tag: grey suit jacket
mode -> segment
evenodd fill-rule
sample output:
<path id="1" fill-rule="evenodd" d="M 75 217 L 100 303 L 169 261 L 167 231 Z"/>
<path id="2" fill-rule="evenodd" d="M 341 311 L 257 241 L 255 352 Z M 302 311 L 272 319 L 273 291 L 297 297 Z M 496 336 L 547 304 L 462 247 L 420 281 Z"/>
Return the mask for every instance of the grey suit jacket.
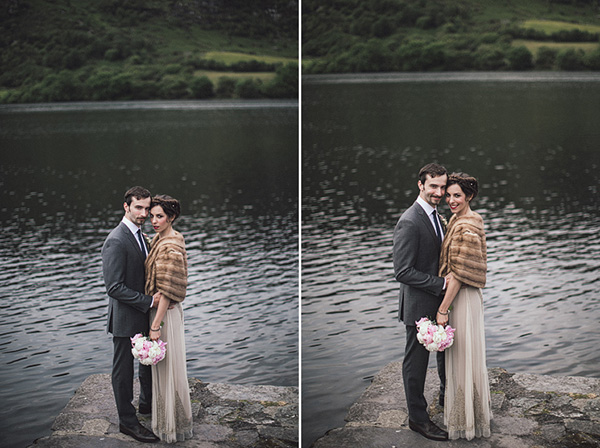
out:
<path id="1" fill-rule="evenodd" d="M 104 281 L 109 299 L 108 310 L 107 331 L 111 333 L 116 337 L 131 337 L 140 332 L 148 335 L 149 325 L 149 310 L 152 304 L 152 297 L 144 294 L 145 280 L 144 256 L 140 247 L 134 236 L 122 221 L 107 237 L 102 248 L 102 264 Z"/>
<path id="2" fill-rule="evenodd" d="M 400 290 L 399 320 L 404 321 L 405 325 L 415 325 L 416 321 L 425 316 L 435 319 L 437 311 L 442 299 L 440 295 L 444 285 L 444 279 L 438 276 L 440 249 L 439 242 L 428 216 L 421 206 L 416 202 L 402 214 L 395 228 L 393 242 L 393 254 L 394 272 L 396 280 L 401 283 Z"/>

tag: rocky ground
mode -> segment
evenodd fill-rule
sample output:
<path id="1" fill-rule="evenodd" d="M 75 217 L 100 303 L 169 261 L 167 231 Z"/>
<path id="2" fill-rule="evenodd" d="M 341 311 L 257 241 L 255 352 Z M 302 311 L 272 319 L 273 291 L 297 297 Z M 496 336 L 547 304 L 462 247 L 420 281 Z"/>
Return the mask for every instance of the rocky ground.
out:
<path id="1" fill-rule="evenodd" d="M 174 446 L 190 448 L 234 448 L 255 447 L 259 448 L 298 447 L 298 389 L 294 387 L 247 386 L 207 383 L 191 378 L 189 382 L 194 420 L 194 438 L 174 445 L 158 443 L 149 446 Z M 117 415 L 109 374 L 96 374 L 87 378 L 54 422 L 52 435 L 35 441 L 31 448 L 72 448 L 149 447 L 119 432 Z M 138 415 L 140 422 L 150 429 L 151 417 Z M 134 396 L 138 396 L 139 385 L 136 380 Z"/>
<path id="2" fill-rule="evenodd" d="M 600 448 L 600 378 L 564 377 L 510 373 L 500 368 L 489 369 L 493 416 L 491 438 L 440 442 L 431 441 L 408 429 L 408 418 L 400 362 L 388 364 L 376 377 L 369 387 L 349 410 L 344 427 L 332 430 L 313 444 L 313 448 L 332 448 L 349 447 L 372 448 L 427 448 L 431 447 L 506 448 L 531 448 L 535 447 L 554 448 Z M 427 377 L 426 395 L 433 421 L 443 428 L 443 409 L 438 405 L 439 381 L 435 370 L 430 370 Z"/>

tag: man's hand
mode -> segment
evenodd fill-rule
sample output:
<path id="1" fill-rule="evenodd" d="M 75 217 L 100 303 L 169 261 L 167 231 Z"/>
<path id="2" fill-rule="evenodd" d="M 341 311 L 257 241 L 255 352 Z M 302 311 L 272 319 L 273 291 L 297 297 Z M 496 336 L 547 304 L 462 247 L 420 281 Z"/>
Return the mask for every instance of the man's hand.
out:
<path id="1" fill-rule="evenodd" d="M 162 293 L 160 292 L 158 292 L 153 295 L 153 302 L 152 307 L 154 308 L 158 308 L 158 305 L 162 297 Z"/>

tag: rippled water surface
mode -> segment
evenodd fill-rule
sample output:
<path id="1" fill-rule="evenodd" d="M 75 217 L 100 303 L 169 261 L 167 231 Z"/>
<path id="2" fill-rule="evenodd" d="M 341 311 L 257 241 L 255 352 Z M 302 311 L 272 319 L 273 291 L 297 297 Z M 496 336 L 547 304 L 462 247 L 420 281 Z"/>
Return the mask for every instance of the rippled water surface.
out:
<path id="1" fill-rule="evenodd" d="M 122 217 L 122 195 L 127 187 L 141 183 L 155 193 L 167 193 L 181 200 L 184 213 L 175 226 L 186 238 L 189 261 L 189 289 L 184 305 L 188 365 L 188 374 L 204 381 L 249 384 L 296 385 L 298 380 L 298 249 L 297 104 L 292 102 L 195 102 L 163 103 L 131 103 L 40 105 L 0 109 L 0 182 L 2 186 L 0 209 L 0 322 L 3 336 L 0 342 L 0 398 L 0 446 L 27 446 L 36 438 L 49 434 L 52 421 L 84 379 L 93 373 L 110 373 L 112 362 L 112 341 L 105 331 L 107 300 L 102 282 L 100 249 L 106 236 Z M 144 229 L 151 234 L 148 222 Z"/>
<path id="2" fill-rule="evenodd" d="M 402 360 L 405 341 L 404 325 L 397 321 L 398 286 L 393 277 L 391 250 L 393 229 L 399 216 L 417 198 L 416 176 L 421 165 L 438 160 L 451 171 L 465 171 L 480 179 L 480 197 L 473 206 L 485 219 L 488 242 L 488 280 L 484 294 L 488 365 L 516 372 L 599 377 L 600 265 L 599 133 L 600 76 L 553 74 L 459 74 L 331 77 L 311 78 L 303 85 L 302 320 L 303 446 L 308 446 L 329 429 L 341 426 L 351 403 L 364 391 L 373 375 L 389 362 Z M 440 211 L 450 218 L 446 205 Z"/>

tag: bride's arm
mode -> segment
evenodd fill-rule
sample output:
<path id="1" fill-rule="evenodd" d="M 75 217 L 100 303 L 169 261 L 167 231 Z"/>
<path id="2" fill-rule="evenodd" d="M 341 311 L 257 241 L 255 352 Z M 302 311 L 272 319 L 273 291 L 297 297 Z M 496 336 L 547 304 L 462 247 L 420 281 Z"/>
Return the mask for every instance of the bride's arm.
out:
<path id="1" fill-rule="evenodd" d="M 161 334 L 160 330 L 160 326 L 166 312 L 170 304 L 170 300 L 164 298 L 159 303 L 155 317 L 151 324 L 150 331 L 149 335 L 151 340 L 155 340 L 159 339 Z"/>
<path id="2" fill-rule="evenodd" d="M 437 324 L 445 326 L 448 322 L 449 314 L 449 309 L 453 301 L 460 289 L 463 284 L 453 276 L 449 275 L 447 278 L 447 286 L 445 296 L 438 309 L 436 320 Z"/>

